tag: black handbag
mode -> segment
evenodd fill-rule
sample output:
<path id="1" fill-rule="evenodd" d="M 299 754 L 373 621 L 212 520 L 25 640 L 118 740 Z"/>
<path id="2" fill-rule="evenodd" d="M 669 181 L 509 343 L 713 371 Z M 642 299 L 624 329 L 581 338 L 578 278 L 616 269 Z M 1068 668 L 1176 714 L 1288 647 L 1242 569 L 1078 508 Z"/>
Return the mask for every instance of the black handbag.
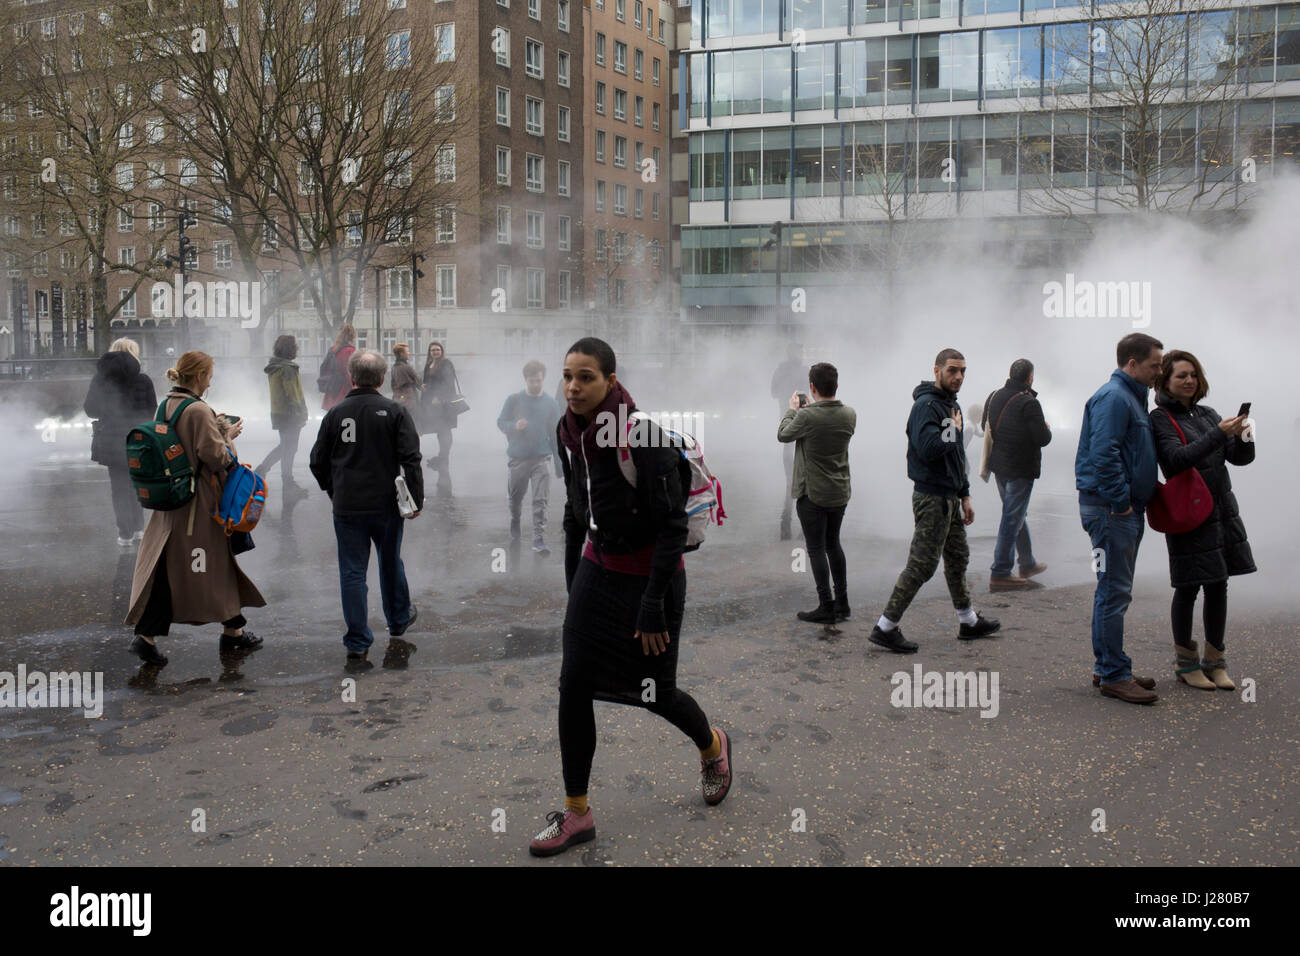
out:
<path id="1" fill-rule="evenodd" d="M 465 396 L 461 393 L 457 376 L 453 372 L 456 391 L 456 396 L 447 403 L 447 408 L 454 416 L 458 417 L 468 411 L 470 407 Z"/>

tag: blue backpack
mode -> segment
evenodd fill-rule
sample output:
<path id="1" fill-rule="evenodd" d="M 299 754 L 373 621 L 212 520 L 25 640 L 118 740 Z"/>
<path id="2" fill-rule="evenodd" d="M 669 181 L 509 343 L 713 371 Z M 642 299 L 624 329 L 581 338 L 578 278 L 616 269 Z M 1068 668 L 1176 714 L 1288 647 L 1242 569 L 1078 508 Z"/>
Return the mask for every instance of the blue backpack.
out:
<path id="1" fill-rule="evenodd" d="M 219 503 L 211 515 L 229 537 L 236 532 L 251 532 L 259 522 L 266 502 L 267 488 L 265 480 L 252 469 L 236 460 L 226 473 L 224 484 L 219 489 L 215 476 L 212 477 L 214 490 L 219 491 Z"/>

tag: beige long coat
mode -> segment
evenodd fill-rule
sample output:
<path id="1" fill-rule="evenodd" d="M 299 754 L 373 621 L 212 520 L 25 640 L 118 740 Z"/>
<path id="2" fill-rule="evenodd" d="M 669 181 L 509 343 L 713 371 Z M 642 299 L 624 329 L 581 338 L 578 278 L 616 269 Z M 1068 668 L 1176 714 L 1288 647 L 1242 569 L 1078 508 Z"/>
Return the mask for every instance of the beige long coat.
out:
<path id="1" fill-rule="evenodd" d="M 218 503 L 220 491 L 213 488 L 212 475 L 222 480 L 235 451 L 221 436 L 214 410 L 202 400 L 188 406 L 177 421 L 177 433 L 196 476 L 196 493 L 189 503 L 171 511 L 152 511 L 136 559 L 127 625 L 139 622 L 151 593 L 157 561 L 165 552 L 174 623 L 201 624 L 230 620 L 245 607 L 263 607 L 267 603 L 250 579 L 238 567 L 227 535 L 211 516 Z M 167 394 L 166 413 L 169 417 L 189 393 L 173 390 Z"/>

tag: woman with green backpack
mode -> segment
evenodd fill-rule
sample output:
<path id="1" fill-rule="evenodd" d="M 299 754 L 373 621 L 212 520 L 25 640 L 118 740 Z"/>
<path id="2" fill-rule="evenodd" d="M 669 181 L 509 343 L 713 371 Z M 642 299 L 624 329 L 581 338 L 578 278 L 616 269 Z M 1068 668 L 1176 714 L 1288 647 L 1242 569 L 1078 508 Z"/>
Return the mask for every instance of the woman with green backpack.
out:
<path id="1" fill-rule="evenodd" d="M 265 607 L 266 601 L 237 564 L 230 537 L 211 516 L 217 511 L 227 470 L 237 462 L 233 442 L 243 427 L 239 420 L 223 428 L 216 413 L 201 399 L 212 382 L 214 363 L 212 357 L 200 351 L 188 351 L 166 373 L 173 386 L 159 410 L 158 420 L 172 423 L 194 477 L 193 492 L 182 504 L 169 510 L 152 510 L 136 560 L 127 623 L 135 626 L 136 636 L 130 648 L 147 664 L 162 666 L 169 659 L 157 648 L 157 639 L 168 634 L 171 623 L 197 625 L 222 622 L 221 652 L 252 650 L 263 640 L 244 628 L 243 607 Z"/>

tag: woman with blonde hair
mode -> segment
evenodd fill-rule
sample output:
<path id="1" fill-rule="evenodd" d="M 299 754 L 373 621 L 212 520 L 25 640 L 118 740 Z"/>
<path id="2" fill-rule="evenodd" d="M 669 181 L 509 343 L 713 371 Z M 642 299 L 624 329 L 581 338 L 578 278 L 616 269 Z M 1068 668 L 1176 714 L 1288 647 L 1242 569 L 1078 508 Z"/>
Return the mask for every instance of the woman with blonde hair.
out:
<path id="1" fill-rule="evenodd" d="M 108 467 L 112 500 L 118 531 L 117 544 L 127 548 L 142 536 L 143 516 L 132 485 L 126 455 L 126 435 L 134 426 L 153 417 L 158 405 L 153 382 L 141 370 L 138 345 L 131 339 L 119 337 L 99 360 L 83 406 L 87 415 L 95 420 L 92 433 L 91 459 Z"/>
<path id="2" fill-rule="evenodd" d="M 153 511 L 136 559 L 127 624 L 134 625 L 136 636 L 130 648 L 147 664 L 160 666 L 168 662 L 156 645 L 157 638 L 167 635 L 172 623 L 197 625 L 222 622 L 221 652 L 246 651 L 258 647 L 263 640 L 244 628 L 243 607 L 264 607 L 267 601 L 237 565 L 231 539 L 211 517 L 219 502 L 227 470 L 237 462 L 232 442 L 242 431 L 242 421 L 223 426 L 203 397 L 212 382 L 214 363 L 212 357 L 200 351 L 187 351 L 166 374 L 172 385 L 158 417 L 169 420 L 186 401 L 175 423 L 175 430 L 196 477 L 194 498 L 174 511 Z"/>
<path id="3" fill-rule="evenodd" d="M 324 394 L 321 407 L 327 411 L 349 394 L 353 387 L 348 368 L 348 362 L 356 350 L 356 331 L 352 324 L 346 323 L 339 329 L 334 346 L 330 349 L 322 363 L 318 380 L 318 387 Z"/>

